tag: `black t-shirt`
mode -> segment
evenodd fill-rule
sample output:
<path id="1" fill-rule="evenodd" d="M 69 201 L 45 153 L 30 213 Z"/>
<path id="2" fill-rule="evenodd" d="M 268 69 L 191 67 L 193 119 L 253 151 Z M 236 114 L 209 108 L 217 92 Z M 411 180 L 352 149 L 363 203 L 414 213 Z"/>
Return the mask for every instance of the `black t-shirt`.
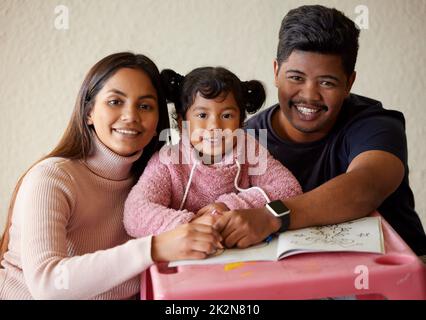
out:
<path id="1" fill-rule="evenodd" d="M 283 139 L 274 132 L 271 121 L 273 112 L 278 111 L 279 105 L 273 106 L 250 119 L 247 123 L 246 129 L 267 129 L 267 147 L 271 154 L 292 172 L 300 182 L 304 192 L 310 191 L 331 179 L 346 172 L 349 165 L 356 156 L 368 150 L 379 150 L 386 151 L 395 155 L 402 161 L 405 167 L 405 175 L 401 184 L 396 191 L 387 198 L 377 209 L 413 250 L 418 255 L 426 255 L 426 236 L 419 218 L 414 208 L 414 197 L 409 185 L 407 158 L 407 147 L 405 129 L 405 120 L 403 114 L 396 111 L 384 109 L 379 101 L 352 94 L 345 101 L 335 125 L 330 133 L 321 140 L 309 143 L 294 143 Z"/>

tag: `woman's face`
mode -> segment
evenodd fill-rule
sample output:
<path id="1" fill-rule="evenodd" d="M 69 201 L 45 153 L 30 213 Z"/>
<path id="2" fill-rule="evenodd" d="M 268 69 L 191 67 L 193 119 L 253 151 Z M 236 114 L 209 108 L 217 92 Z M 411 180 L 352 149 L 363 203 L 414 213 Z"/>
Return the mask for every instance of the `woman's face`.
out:
<path id="1" fill-rule="evenodd" d="M 93 126 L 97 135 L 101 142 L 114 152 L 122 156 L 129 156 L 141 150 L 148 145 L 151 140 L 156 134 L 156 129 L 159 118 L 159 110 L 157 93 L 150 79 L 146 73 L 140 70 L 128 68 L 121 68 L 113 76 L 109 78 L 102 89 L 100 90 L 95 99 L 95 103 L 88 117 L 88 124 Z"/>

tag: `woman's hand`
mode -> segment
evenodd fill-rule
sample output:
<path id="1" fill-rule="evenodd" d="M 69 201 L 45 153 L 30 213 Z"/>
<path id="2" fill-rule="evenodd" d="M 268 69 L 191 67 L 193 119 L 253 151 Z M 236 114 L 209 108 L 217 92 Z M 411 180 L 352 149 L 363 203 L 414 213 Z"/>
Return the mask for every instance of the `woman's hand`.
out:
<path id="1" fill-rule="evenodd" d="M 214 253 L 219 249 L 223 249 L 221 242 L 222 239 L 220 235 L 212 226 L 194 223 L 187 223 L 179 226 L 175 229 L 152 237 L 152 245 L 151 252 L 153 261 L 157 262 L 164 261 L 170 261 L 186 259 L 203 259 Z"/>

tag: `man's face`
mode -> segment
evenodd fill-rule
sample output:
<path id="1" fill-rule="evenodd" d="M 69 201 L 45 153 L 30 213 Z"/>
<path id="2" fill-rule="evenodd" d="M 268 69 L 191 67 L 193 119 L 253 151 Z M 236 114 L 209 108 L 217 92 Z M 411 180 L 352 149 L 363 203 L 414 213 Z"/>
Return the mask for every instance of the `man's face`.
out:
<path id="1" fill-rule="evenodd" d="M 345 74 L 341 56 L 301 51 L 293 51 L 286 61 L 279 67 L 277 61 L 274 62 L 275 84 L 278 89 L 278 95 L 281 112 L 277 115 L 278 119 L 279 131 L 287 138 L 296 142 L 309 142 L 321 139 L 331 130 L 337 118 L 344 100 L 348 96 L 355 77 L 355 72 L 349 77 Z"/>

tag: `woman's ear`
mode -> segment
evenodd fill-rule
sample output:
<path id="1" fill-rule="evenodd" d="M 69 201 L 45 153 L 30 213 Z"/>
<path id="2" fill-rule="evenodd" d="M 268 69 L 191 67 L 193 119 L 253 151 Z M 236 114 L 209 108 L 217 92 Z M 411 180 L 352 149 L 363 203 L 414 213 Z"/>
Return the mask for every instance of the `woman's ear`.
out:
<path id="1" fill-rule="evenodd" d="M 88 112 L 87 111 L 86 122 L 88 126 L 89 124 L 89 126 L 94 124 L 92 118 L 93 109 L 91 110 Z"/>

